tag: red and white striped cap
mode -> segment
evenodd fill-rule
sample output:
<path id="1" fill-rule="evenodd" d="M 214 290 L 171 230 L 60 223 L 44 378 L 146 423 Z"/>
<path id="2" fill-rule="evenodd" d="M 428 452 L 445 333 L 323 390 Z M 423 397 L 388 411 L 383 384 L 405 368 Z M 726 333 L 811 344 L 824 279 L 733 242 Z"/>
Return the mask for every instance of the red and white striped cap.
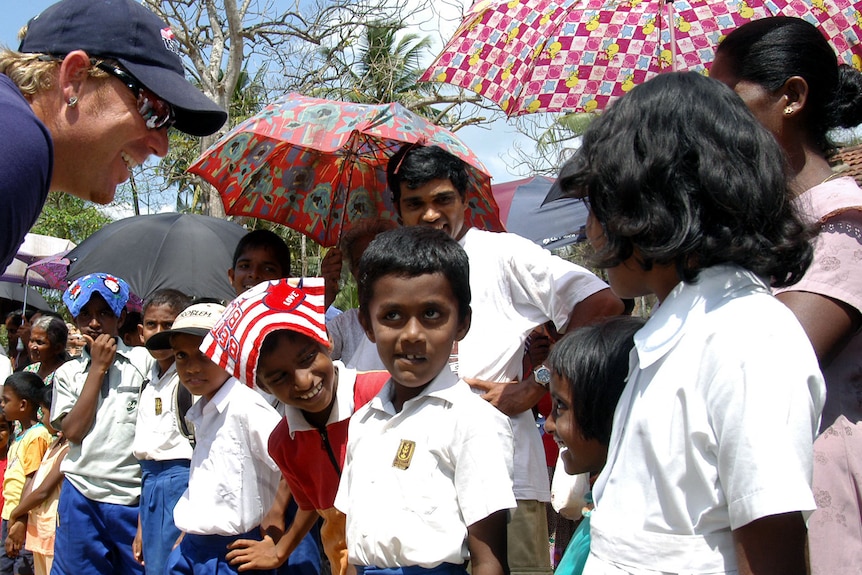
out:
<path id="1" fill-rule="evenodd" d="M 329 348 L 329 343 L 325 327 L 324 290 L 324 278 L 290 278 L 263 282 L 246 291 L 231 302 L 220 319 L 205 338 L 200 349 L 213 361 L 249 387 L 254 384 L 261 345 L 268 334 L 277 330 L 287 330 L 301 333 Z"/>

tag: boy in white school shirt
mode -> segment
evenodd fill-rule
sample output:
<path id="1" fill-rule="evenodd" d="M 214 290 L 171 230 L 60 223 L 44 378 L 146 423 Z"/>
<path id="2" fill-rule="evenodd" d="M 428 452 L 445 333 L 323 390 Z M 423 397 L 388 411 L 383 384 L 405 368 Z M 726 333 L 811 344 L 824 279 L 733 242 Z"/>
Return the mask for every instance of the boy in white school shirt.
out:
<path id="1" fill-rule="evenodd" d="M 443 231 L 422 227 L 406 227 L 379 234 L 360 259 L 359 276 L 360 321 L 391 376 L 378 394 L 354 414 L 349 424 L 347 454 L 334 506 L 346 514 L 348 559 L 360 575 L 465 575 L 468 560 L 473 575 L 508 575 L 506 529 L 508 511 L 516 506 L 513 490 L 513 442 L 510 420 L 469 388 L 447 366 L 454 341 L 462 339 L 471 326 L 469 267 L 466 252 Z"/>
<path id="2" fill-rule="evenodd" d="M 225 558 L 230 543 L 238 539 L 261 539 L 260 523 L 275 497 L 280 471 L 267 452 L 268 437 L 280 420 L 279 414 L 256 392 L 242 384 L 198 350 L 204 337 L 220 318 L 225 308 L 217 304 L 205 303 L 190 306 L 177 317 L 171 329 L 155 335 L 147 341 L 147 349 L 156 350 L 169 346 L 173 350 L 180 381 L 192 394 L 202 396 L 189 410 L 186 417 L 194 424 L 196 444 L 191 462 L 189 486 L 174 508 L 175 525 L 183 532 L 180 543 L 168 557 L 165 573 L 194 575 L 232 573 L 237 571 Z"/>
<path id="3" fill-rule="evenodd" d="M 193 445 L 181 426 L 184 416 L 177 413 L 183 408 L 182 396 L 187 400 L 186 409 L 191 405 L 192 398 L 179 384 L 172 349 L 149 352 L 156 361 L 143 386 L 138 404 L 133 453 L 140 463 L 142 476 L 137 535 L 133 543 L 133 552 L 136 560 L 144 564 L 147 572 L 160 574 L 179 534 L 173 520 L 173 508 L 188 485 L 189 470 Z M 191 304 L 191 298 L 176 289 L 164 288 L 153 292 L 144 303 L 142 310 L 142 323 L 137 325 L 139 335 L 144 344 L 157 333 L 170 330 L 177 315 Z"/>

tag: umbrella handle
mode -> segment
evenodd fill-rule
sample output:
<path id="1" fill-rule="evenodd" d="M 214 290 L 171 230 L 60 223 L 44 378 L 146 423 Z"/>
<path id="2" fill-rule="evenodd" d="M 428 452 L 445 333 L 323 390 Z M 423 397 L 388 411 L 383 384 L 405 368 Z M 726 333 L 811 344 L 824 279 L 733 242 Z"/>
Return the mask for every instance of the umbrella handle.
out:
<path id="1" fill-rule="evenodd" d="M 24 276 L 25 282 L 25 286 L 23 300 L 23 311 L 26 316 L 27 304 L 27 299 L 29 284 L 29 268 L 25 268 Z"/>
<path id="2" fill-rule="evenodd" d="M 667 15 L 670 39 L 671 59 L 671 71 L 676 72 L 677 70 L 676 62 L 677 50 L 675 34 L 675 30 L 673 6 L 674 0 L 664 0 L 664 3 L 667 9 Z"/>

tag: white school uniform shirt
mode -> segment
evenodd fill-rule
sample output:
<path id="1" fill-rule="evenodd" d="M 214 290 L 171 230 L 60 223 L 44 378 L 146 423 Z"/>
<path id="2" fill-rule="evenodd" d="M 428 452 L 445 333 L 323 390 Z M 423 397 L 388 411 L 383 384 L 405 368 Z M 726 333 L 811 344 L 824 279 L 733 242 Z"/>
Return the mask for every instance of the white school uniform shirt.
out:
<path id="1" fill-rule="evenodd" d="M 173 460 L 190 460 L 192 456 L 192 447 L 190 441 L 184 436 L 179 427 L 175 410 L 175 394 L 180 383 L 175 364 L 171 365 L 160 378 L 158 374 L 159 364 L 155 363 L 150 373 L 150 381 L 142 391 L 137 410 L 137 418 L 133 453 L 138 460 L 166 461 Z"/>
<path id="2" fill-rule="evenodd" d="M 80 444 L 71 441 L 68 453 L 62 462 L 60 469 L 81 494 L 94 501 L 124 505 L 136 505 L 140 496 L 141 467 L 131 451 L 135 435 L 136 413 L 141 386 L 154 361 L 145 347 L 130 347 L 118 340 L 115 358 L 102 382 L 92 427 Z M 85 347 L 81 355 L 60 366 L 55 372 L 51 417 L 54 428 L 62 429 L 62 419 L 75 407 L 89 372 L 91 358 Z"/>
<path id="3" fill-rule="evenodd" d="M 523 379 L 522 366 L 525 339 L 534 328 L 550 320 L 562 331 L 567 325 L 569 315 L 576 304 L 609 286 L 590 271 L 556 256 L 523 237 L 508 233 L 496 233 L 470 228 L 459 242 L 469 256 L 472 318 L 470 330 L 465 338 L 458 343 L 458 376 L 489 381 L 509 381 Z M 511 418 L 514 432 L 515 495 L 518 500 L 550 501 L 550 489 L 544 449 L 532 410 L 528 410 Z"/>
<path id="4" fill-rule="evenodd" d="M 406 402 L 397 414 L 392 403 L 393 383 L 389 380 L 371 402 L 355 413 L 351 420 L 345 464 L 335 503 L 336 508 L 345 513 L 348 556 L 350 564 L 382 567 L 415 566 L 430 568 L 445 563 L 461 564 L 469 558 L 466 542 L 467 527 L 497 511 L 514 508 L 516 504 L 512 490 L 512 435 L 509 420 L 477 395 L 447 367 L 416 397 Z"/>
<path id="5" fill-rule="evenodd" d="M 175 526 L 183 532 L 204 535 L 235 535 L 245 533 L 258 526 L 274 500 L 281 473 L 268 453 L 267 446 L 270 434 L 280 420 L 279 414 L 256 392 L 230 377 L 210 400 L 202 398 L 190 408 L 187 417 L 195 426 L 196 444 L 191 461 L 189 485 L 174 509 Z"/>
<path id="6" fill-rule="evenodd" d="M 768 286 L 752 273 L 734 266 L 718 266 L 702 271 L 696 283 L 679 283 L 635 338 L 629 381 L 616 408 L 607 462 L 593 489 L 596 507 L 591 516 L 591 552 L 584 575 L 675 573 L 696 574 L 737 573 L 737 563 L 731 531 L 765 516 L 801 510 L 806 515 L 816 507 L 810 487 L 812 472 L 812 447 L 826 393 L 818 363 L 808 339 L 793 313 L 770 294 Z"/>

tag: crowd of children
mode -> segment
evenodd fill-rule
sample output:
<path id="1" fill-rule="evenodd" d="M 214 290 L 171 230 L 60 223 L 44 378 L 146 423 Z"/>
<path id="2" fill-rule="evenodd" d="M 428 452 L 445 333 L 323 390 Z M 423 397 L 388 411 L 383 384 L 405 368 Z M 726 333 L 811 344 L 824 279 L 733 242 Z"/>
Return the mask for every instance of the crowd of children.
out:
<path id="1" fill-rule="evenodd" d="M 149 295 L 136 319 L 128 319 L 129 285 L 107 272 L 75 279 L 62 297 L 86 345 L 77 358 L 66 355 L 67 326 L 58 317 L 10 318 L 7 328 L 26 340 L 32 365 L 5 378 L 0 419 L 2 502 L 0 574 L 146 574 L 217 575 L 237 572 L 358 575 L 540 575 L 551 570 L 544 520 L 547 477 L 530 408 L 547 391 L 553 404 L 543 428 L 558 445 L 565 473 L 589 475 L 580 523 L 557 568 L 561 575 L 803 574 L 809 565 L 805 547 L 824 555 L 822 535 L 835 528 L 833 515 L 814 516 L 818 537 L 806 539 L 808 517 L 833 505 L 812 490 L 815 444 L 826 402 L 825 368 L 834 343 L 809 313 L 812 305 L 853 333 L 859 313 L 843 318 L 790 287 L 814 285 L 810 266 L 824 263 L 798 187 L 827 168 L 809 148 L 800 167 L 784 160 L 794 143 L 775 124 L 811 105 L 804 77 L 794 75 L 771 88 L 739 59 L 802 36 L 801 21 L 779 18 L 741 27 L 720 49 L 716 80 L 691 73 L 668 73 L 639 85 L 592 122 L 577 153 L 562 169 L 560 187 L 590 204 L 586 232 L 595 265 L 606 269 L 610 287 L 583 268 L 563 263 L 507 234 L 492 234 L 464 227 L 466 176 L 461 161 L 436 146 L 408 146 L 391 159 L 387 176 L 404 226 L 361 229 L 343 245 L 358 285 L 359 309 L 328 334 L 326 312 L 338 282 L 328 270 L 325 278 L 290 278 L 290 250 L 273 232 L 253 231 L 239 241 L 228 276 L 238 296 L 226 305 L 163 288 Z M 843 180 L 823 204 L 836 208 L 821 218 L 858 238 L 862 192 Z M 837 404 L 825 423 L 833 450 L 853 441 L 851 413 Z M 524 342 L 542 324 L 565 333 L 549 352 L 538 343 L 524 374 Z M 811 568 L 835 564 L 847 574 L 859 569 L 859 537 Z M 648 320 L 620 315 L 621 300 L 649 295 L 660 302 Z M 836 500 L 848 496 L 834 477 L 814 476 L 829 483 Z M 361 364 L 384 368 L 366 373 L 352 368 L 361 343 Z M 848 523 L 859 525 L 858 498 Z M 337 276 L 339 253 L 326 264 Z"/>

